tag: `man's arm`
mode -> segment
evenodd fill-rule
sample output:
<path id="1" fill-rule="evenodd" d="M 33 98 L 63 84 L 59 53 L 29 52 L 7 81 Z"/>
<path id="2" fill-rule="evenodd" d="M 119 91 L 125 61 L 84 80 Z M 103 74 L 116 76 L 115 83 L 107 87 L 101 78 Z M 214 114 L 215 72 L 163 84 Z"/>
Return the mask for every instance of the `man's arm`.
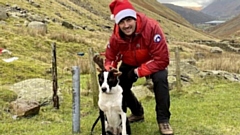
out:
<path id="1" fill-rule="evenodd" d="M 169 52 L 165 37 L 163 32 L 161 28 L 156 24 L 153 28 L 152 33 L 151 31 L 151 36 L 149 36 L 151 41 L 149 47 L 150 54 L 151 54 L 153 59 L 143 64 L 138 68 L 135 71 L 139 77 L 147 76 L 160 70 L 162 70 L 166 69 L 169 64 Z"/>
<path id="2" fill-rule="evenodd" d="M 110 70 L 110 66 L 111 67 L 117 68 L 118 61 L 117 57 L 119 50 L 118 52 L 117 46 L 113 38 L 114 37 L 111 37 L 108 44 L 107 44 L 105 56 L 106 57 L 105 62 L 105 68 L 106 70 Z"/>

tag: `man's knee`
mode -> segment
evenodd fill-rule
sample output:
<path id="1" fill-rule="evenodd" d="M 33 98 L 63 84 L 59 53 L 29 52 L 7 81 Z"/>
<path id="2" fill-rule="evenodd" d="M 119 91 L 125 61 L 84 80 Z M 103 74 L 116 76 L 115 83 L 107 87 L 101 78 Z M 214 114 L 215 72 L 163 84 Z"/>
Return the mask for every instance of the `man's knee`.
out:
<path id="1" fill-rule="evenodd" d="M 169 72 L 165 69 L 166 70 L 161 70 L 157 72 L 152 74 L 152 80 L 153 82 L 157 82 L 162 81 L 160 82 L 165 81 L 167 81 L 168 73 Z"/>

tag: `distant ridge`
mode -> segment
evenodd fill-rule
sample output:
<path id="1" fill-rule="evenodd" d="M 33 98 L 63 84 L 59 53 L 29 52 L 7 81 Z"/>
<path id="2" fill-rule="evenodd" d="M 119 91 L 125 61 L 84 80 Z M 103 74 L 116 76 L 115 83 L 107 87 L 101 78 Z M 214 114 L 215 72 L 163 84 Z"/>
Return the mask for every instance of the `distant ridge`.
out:
<path id="1" fill-rule="evenodd" d="M 216 18 L 206 14 L 202 13 L 202 12 L 187 8 L 181 7 L 182 6 L 178 6 L 171 4 L 162 4 L 179 14 L 188 21 L 192 24 L 204 23 L 205 22 L 215 20 Z"/>
<path id="2" fill-rule="evenodd" d="M 226 19 L 230 19 L 238 15 L 239 13 L 240 15 L 240 0 L 216 0 L 210 4 L 206 7 L 201 10 L 201 12 L 202 12 L 209 15 L 218 17 L 219 18 Z"/>

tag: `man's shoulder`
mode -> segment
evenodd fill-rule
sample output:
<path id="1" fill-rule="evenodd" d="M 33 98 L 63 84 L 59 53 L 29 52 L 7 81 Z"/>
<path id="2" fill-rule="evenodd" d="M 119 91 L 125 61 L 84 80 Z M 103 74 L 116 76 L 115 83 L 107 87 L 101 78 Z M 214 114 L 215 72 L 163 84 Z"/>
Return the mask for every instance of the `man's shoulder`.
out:
<path id="1" fill-rule="evenodd" d="M 143 13 L 139 13 L 138 11 L 138 16 L 140 17 L 142 21 L 150 21 L 151 22 L 158 23 L 156 19 L 150 17 Z"/>

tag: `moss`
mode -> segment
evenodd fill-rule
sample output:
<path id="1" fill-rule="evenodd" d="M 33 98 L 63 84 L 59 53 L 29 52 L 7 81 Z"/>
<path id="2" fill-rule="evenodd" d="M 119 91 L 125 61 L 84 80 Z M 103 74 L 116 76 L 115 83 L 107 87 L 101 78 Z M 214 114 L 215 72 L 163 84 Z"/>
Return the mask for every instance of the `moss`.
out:
<path id="1" fill-rule="evenodd" d="M 4 102 L 9 102 L 13 101 L 17 99 L 17 94 L 14 92 L 10 90 L 6 89 L 0 89 L 0 97 L 1 101 L 0 99 L 0 105 L 4 105 L 6 103 Z"/>

